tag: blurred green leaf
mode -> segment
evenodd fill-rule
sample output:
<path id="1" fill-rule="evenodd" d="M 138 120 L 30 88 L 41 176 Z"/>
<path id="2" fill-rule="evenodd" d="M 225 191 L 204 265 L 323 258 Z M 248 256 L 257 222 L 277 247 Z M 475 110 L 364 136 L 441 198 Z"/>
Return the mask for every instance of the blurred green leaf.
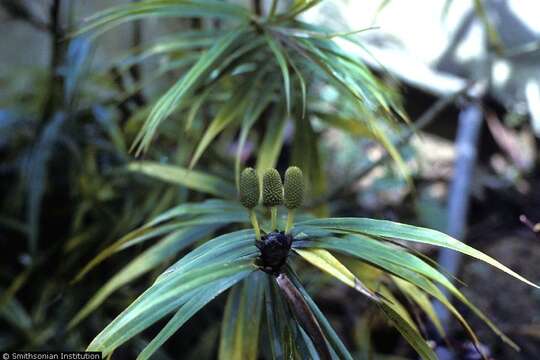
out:
<path id="1" fill-rule="evenodd" d="M 186 18 L 199 16 L 204 17 L 232 18 L 244 21 L 248 21 L 252 15 L 246 9 L 240 6 L 219 1 L 213 1 L 207 0 L 201 1 L 179 0 L 147 0 L 134 3 L 117 6 L 97 13 L 87 19 L 88 24 L 77 31 L 73 36 L 90 31 L 94 31 L 93 36 L 97 36 L 121 24 L 138 19 L 148 17 L 182 17 Z"/>
<path id="2" fill-rule="evenodd" d="M 287 56 L 285 51 L 276 39 L 274 39 L 271 33 L 265 32 L 265 38 L 267 42 L 269 47 L 274 55 L 277 62 L 281 71 L 283 79 L 283 85 L 285 96 L 287 114 L 290 114 L 291 106 L 291 88 L 289 70 L 287 60 Z"/>
<path id="3" fill-rule="evenodd" d="M 419 330 L 417 325 L 413 319 L 412 314 L 408 310 L 402 303 L 392 292 L 388 287 L 384 285 L 380 285 L 378 291 L 382 294 L 384 304 L 388 306 L 406 322 L 410 328 L 419 333 Z"/>
<path id="4" fill-rule="evenodd" d="M 30 331 L 33 325 L 32 319 L 29 313 L 25 309 L 21 303 L 15 298 L 11 296 L 0 309 L 0 317 L 13 326 L 19 330 L 23 332 Z"/>
<path id="5" fill-rule="evenodd" d="M 437 356 L 427 343 L 416 330 L 415 330 L 396 312 L 389 306 L 383 303 L 379 304 L 381 309 L 388 318 L 394 325 L 411 346 L 413 347 L 423 360 L 437 360 Z"/>
<path id="6" fill-rule="evenodd" d="M 177 34 L 160 37 L 154 39 L 146 45 L 132 49 L 126 54 L 119 56 L 111 61 L 114 64 L 118 64 L 120 70 L 126 70 L 134 65 L 142 62 L 153 56 L 172 53 L 175 54 L 184 51 L 193 51 L 207 48 L 211 46 L 219 35 L 218 31 L 211 30 L 207 31 L 183 31 L 181 38 Z"/>
<path id="7" fill-rule="evenodd" d="M 2 291 L 0 297 L 0 312 L 14 299 L 18 291 L 26 284 L 29 277 L 31 273 L 32 268 L 28 268 L 22 272 L 18 275 L 12 280 L 10 285 L 7 289 Z"/>
<path id="8" fill-rule="evenodd" d="M 237 201 L 227 201 L 216 199 L 210 199 L 205 201 L 193 203 L 187 203 L 176 206 L 158 215 L 143 226 L 142 229 L 153 227 L 162 223 L 163 222 L 187 216 L 189 217 L 203 215 L 210 215 L 231 212 L 246 211 Z"/>
<path id="9" fill-rule="evenodd" d="M 238 147 L 236 155 L 235 164 L 235 176 L 237 188 L 239 183 L 241 156 L 249 132 L 256 121 L 262 114 L 264 110 L 268 107 L 274 97 L 272 93 L 269 92 L 264 95 L 264 97 L 255 103 L 254 99 L 252 99 L 254 105 L 249 107 L 249 103 L 245 114 L 242 120 L 240 134 L 238 141 Z"/>
<path id="10" fill-rule="evenodd" d="M 42 132 L 37 142 L 33 147 L 27 165 L 24 169 L 24 176 L 27 188 L 28 205 L 27 206 L 27 215 L 29 230 L 28 245 L 31 255 L 35 256 L 38 250 L 39 232 L 39 225 L 42 206 L 42 201 L 46 188 L 46 180 L 48 172 L 48 163 L 54 153 L 54 148 L 59 140 L 61 130 L 66 118 L 64 114 L 58 113 L 54 118 L 47 123 Z"/>
<path id="11" fill-rule="evenodd" d="M 241 116 L 245 111 L 247 104 L 248 106 L 246 99 L 250 99 L 247 95 L 250 90 L 253 91 L 253 83 L 247 83 L 233 95 L 219 111 L 216 116 L 211 122 L 209 126 L 205 131 L 201 139 L 198 144 L 190 163 L 190 168 L 192 168 L 197 162 L 206 148 L 208 147 L 211 142 L 224 128 L 233 123 L 238 123 Z"/>
<path id="12" fill-rule="evenodd" d="M 266 169 L 275 167 L 284 141 L 284 131 L 287 118 L 282 108 L 280 107 L 275 107 L 271 117 L 267 123 L 267 128 L 261 145 L 259 151 L 256 168 L 257 171 L 261 176 Z"/>
<path id="13" fill-rule="evenodd" d="M 439 333 L 443 338 L 446 336 L 445 331 L 442 325 L 428 296 L 418 288 L 412 284 L 397 277 L 391 277 L 401 291 L 413 300 L 422 310 L 427 316 L 433 324 Z"/>
<path id="14" fill-rule="evenodd" d="M 133 146 L 137 146 L 136 155 L 147 149 L 160 123 L 172 113 L 179 105 L 185 96 L 192 92 L 198 84 L 202 82 L 215 65 L 222 61 L 232 49 L 234 44 L 240 41 L 241 38 L 246 32 L 245 28 L 241 27 L 235 30 L 232 30 L 216 40 L 213 46 L 204 53 L 199 59 L 181 79 L 161 97 L 153 108 L 148 119 L 145 123 L 134 142 Z"/>
<path id="15" fill-rule="evenodd" d="M 142 161 L 138 162 L 133 162 L 128 165 L 128 170 L 135 172 L 140 173 L 175 184 L 181 185 L 193 190 L 211 194 L 220 197 L 234 198 L 236 194 L 235 186 L 219 177 L 196 171 L 187 169 L 179 166 L 169 165 L 148 161 Z"/>
<path id="16" fill-rule="evenodd" d="M 101 287 L 75 316 L 68 325 L 69 329 L 75 326 L 106 300 L 109 295 L 116 290 L 136 278 L 149 271 L 161 263 L 174 256 L 182 249 L 190 245 L 213 232 L 216 227 L 194 227 L 196 228 L 178 230 L 170 234 L 135 258 Z"/>

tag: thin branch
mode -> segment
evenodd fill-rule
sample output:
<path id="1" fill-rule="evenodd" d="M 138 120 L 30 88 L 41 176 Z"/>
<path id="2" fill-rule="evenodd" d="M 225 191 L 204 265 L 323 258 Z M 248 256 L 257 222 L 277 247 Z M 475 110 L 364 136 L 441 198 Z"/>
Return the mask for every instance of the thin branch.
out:
<path id="1" fill-rule="evenodd" d="M 132 48 L 137 48 L 141 45 L 143 38 L 143 23 L 141 19 L 133 21 L 132 44 Z M 136 63 L 129 68 L 129 72 L 131 76 L 133 83 L 137 83 L 142 79 L 141 63 Z M 134 103 L 140 107 L 146 103 L 145 99 L 141 90 L 139 89 L 130 97 Z M 139 0 L 132 0 L 132 2 L 136 2 Z"/>
<path id="2" fill-rule="evenodd" d="M 49 80 L 47 97 L 44 105 L 42 119 L 46 120 L 50 118 L 64 93 L 64 83 L 63 78 L 58 71 L 64 58 L 65 48 L 65 43 L 62 39 L 64 38 L 64 32 L 61 21 L 61 14 L 62 4 L 61 0 L 53 0 L 50 9 L 50 23 L 51 31 L 50 36 L 51 52 L 51 56 L 49 68 Z"/>
<path id="3" fill-rule="evenodd" d="M 523 214 L 519 216 L 519 220 L 525 225 L 534 233 L 538 235 L 540 232 L 540 223 L 534 223 L 529 220 L 526 215 Z"/>

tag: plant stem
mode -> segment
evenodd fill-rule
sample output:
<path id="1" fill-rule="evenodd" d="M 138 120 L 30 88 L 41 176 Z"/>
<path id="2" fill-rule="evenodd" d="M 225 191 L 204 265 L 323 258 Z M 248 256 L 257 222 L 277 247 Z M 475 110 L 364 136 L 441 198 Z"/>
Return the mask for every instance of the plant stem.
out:
<path id="1" fill-rule="evenodd" d="M 61 13 L 62 5 L 61 0 L 54 0 L 50 6 L 49 12 L 51 59 L 50 57 L 48 86 L 46 98 L 44 104 L 42 115 L 43 124 L 50 119 L 51 115 L 55 112 L 55 109 L 62 105 L 64 89 L 64 78 L 60 75 L 58 70 L 62 64 L 66 46 L 66 42 L 62 41 L 64 34 L 61 19 Z"/>
<path id="2" fill-rule="evenodd" d="M 288 211 L 286 228 L 285 229 L 285 233 L 288 234 L 291 229 L 293 225 L 294 220 L 295 210 L 293 209 L 289 209 Z"/>
<path id="3" fill-rule="evenodd" d="M 256 215 L 254 210 L 249 210 L 249 214 L 251 222 L 255 232 L 257 242 L 261 240 L 261 236 L 260 229 Z"/>
<path id="4" fill-rule="evenodd" d="M 277 0 L 273 0 L 271 6 L 269 13 L 269 18 L 272 18 L 275 14 L 277 6 Z"/>
<path id="5" fill-rule="evenodd" d="M 271 227 L 272 231 L 277 229 L 277 206 L 276 208 L 275 206 L 270 208 L 271 214 Z"/>
<path id="6" fill-rule="evenodd" d="M 132 48 L 138 48 L 141 44 L 143 40 L 143 24 L 142 20 L 136 20 L 133 22 L 132 43 Z M 129 72 L 131 76 L 134 83 L 140 82 L 142 77 L 141 72 L 141 63 L 137 63 L 129 67 Z M 141 90 L 138 90 L 130 96 L 130 99 L 139 107 L 143 106 L 145 103 L 144 97 Z M 132 0 L 133 4 L 139 0 Z"/>

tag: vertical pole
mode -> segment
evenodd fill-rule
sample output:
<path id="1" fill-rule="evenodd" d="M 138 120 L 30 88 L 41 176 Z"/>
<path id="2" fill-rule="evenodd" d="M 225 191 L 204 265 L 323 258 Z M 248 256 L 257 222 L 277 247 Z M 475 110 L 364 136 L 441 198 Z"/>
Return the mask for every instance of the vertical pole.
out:
<path id="1" fill-rule="evenodd" d="M 453 176 L 448 195 L 448 204 L 447 233 L 458 240 L 464 241 L 466 232 L 467 218 L 470 202 L 471 184 L 476 163 L 479 138 L 480 131 L 483 119 L 483 114 L 481 104 L 475 100 L 464 106 L 459 115 L 458 126 L 458 131 L 456 141 L 456 156 Z M 440 249 L 438 260 L 439 265 L 451 275 L 456 275 L 458 271 L 461 261 L 461 253 L 448 249 Z M 434 307 L 444 329 L 448 330 L 450 315 L 447 309 L 440 302 L 435 302 Z M 453 355 L 447 352 L 438 354 L 441 359 L 446 360 L 453 359 Z M 444 294 L 448 295 L 447 289 L 441 289 Z"/>

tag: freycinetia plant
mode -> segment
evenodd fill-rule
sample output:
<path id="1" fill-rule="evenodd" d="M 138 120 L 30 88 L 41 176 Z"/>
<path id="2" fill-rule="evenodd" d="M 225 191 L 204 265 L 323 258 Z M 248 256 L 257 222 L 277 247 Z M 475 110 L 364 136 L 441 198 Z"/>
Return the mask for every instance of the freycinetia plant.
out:
<path id="1" fill-rule="evenodd" d="M 227 232 L 204 243 L 188 253 L 157 277 L 156 281 L 104 329 L 88 346 L 88 350 L 101 351 L 107 355 L 162 318 L 172 314 L 168 322 L 140 353 L 138 359 L 147 359 L 192 317 L 221 293 L 228 291 L 222 324 L 219 351 L 219 359 L 295 358 L 304 359 L 354 359 L 351 354 L 302 284 L 300 276 L 306 262 L 358 291 L 358 295 L 375 304 L 423 359 L 437 359 L 434 353 L 403 306 L 390 290 L 391 284 L 418 302 L 429 317 L 437 324 L 428 298 L 436 298 L 458 319 L 477 345 L 478 340 L 466 321 L 439 288 L 444 288 L 486 322 L 507 343 L 516 346 L 471 303 L 463 295 L 431 262 L 405 246 L 409 242 L 418 242 L 452 249 L 486 262 L 531 286 L 535 285 L 489 256 L 438 231 L 388 221 L 363 218 L 311 218 L 300 213 L 296 222 L 294 213 L 299 210 L 304 196 L 304 182 L 302 172 L 298 167 L 290 167 L 285 174 L 284 187 L 279 173 L 274 169 L 267 169 L 260 178 L 254 169 L 248 168 L 241 173 L 239 185 L 239 199 L 244 208 L 243 215 L 229 222 L 251 223 L 253 228 Z M 146 231 L 171 232 L 165 237 L 198 238 L 210 232 L 201 230 L 214 226 L 207 217 L 217 218 L 215 211 L 233 214 L 240 209 L 232 203 L 214 200 L 199 204 L 184 204 L 163 213 L 139 230 L 139 236 Z M 287 217 L 278 215 L 282 209 L 287 211 Z M 258 209 L 261 202 L 266 211 Z M 372 277 L 374 271 L 381 276 Z M 180 220 L 188 214 L 188 219 Z"/>
<path id="2" fill-rule="evenodd" d="M 409 300 L 423 312 L 443 338 L 445 333 L 430 302 L 435 298 L 455 316 L 476 345 L 480 344 L 471 328 L 441 288 L 487 323 L 508 344 L 516 346 L 446 278 L 433 262 L 407 245 L 415 242 L 453 249 L 488 263 L 530 285 L 536 286 L 489 256 L 438 231 L 388 221 L 365 218 L 314 217 L 314 212 L 303 211 L 301 205 L 307 192 L 315 200 L 327 196 L 324 163 L 318 138 L 329 127 L 382 143 L 402 172 L 406 173 L 400 155 L 390 141 L 403 116 L 396 93 L 335 41 L 336 36 L 355 42 L 350 33 L 338 33 L 302 21 L 301 15 L 322 1 L 307 0 L 259 2 L 270 6 L 254 11 L 235 3 L 207 0 L 141 0 L 114 7 L 96 14 L 76 34 L 84 33 L 94 37 L 131 20 L 177 18 L 188 30 L 171 33 L 135 48 L 113 62 L 120 73 L 158 58 L 143 81 L 134 82 L 132 91 L 144 90 L 148 83 L 168 74 L 166 81 L 153 83 L 158 90 L 165 82 L 165 90 L 138 107 L 121 127 L 128 139 L 133 134 L 132 150 L 151 159 L 128 163 L 127 170 L 155 178 L 183 186 L 180 192 L 173 186 L 146 222 L 100 251 L 75 277 L 78 281 L 105 260 L 126 250 L 143 249 L 100 288 L 73 318 L 68 327 L 73 328 L 103 304 L 118 289 L 148 273 L 155 281 L 102 330 L 87 347 L 108 356 L 129 340 L 140 346 L 139 360 L 158 355 L 159 348 L 202 309 L 215 306 L 219 295 L 226 297 L 217 350 L 219 359 L 350 359 L 354 358 L 311 296 L 317 293 L 304 289 L 306 275 L 317 270 L 353 289 L 381 315 L 387 318 L 424 360 L 436 358 L 419 326 L 402 301 Z M 294 164 L 283 175 L 273 168 L 288 164 Z M 179 198 L 179 205 L 164 211 L 164 206 Z M 149 342 L 144 339 L 157 328 L 161 328 Z M 327 215 L 327 209 L 316 209 L 319 216 Z M 244 162 L 253 166 L 241 172 Z M 158 195 L 145 204 L 157 203 Z"/>

